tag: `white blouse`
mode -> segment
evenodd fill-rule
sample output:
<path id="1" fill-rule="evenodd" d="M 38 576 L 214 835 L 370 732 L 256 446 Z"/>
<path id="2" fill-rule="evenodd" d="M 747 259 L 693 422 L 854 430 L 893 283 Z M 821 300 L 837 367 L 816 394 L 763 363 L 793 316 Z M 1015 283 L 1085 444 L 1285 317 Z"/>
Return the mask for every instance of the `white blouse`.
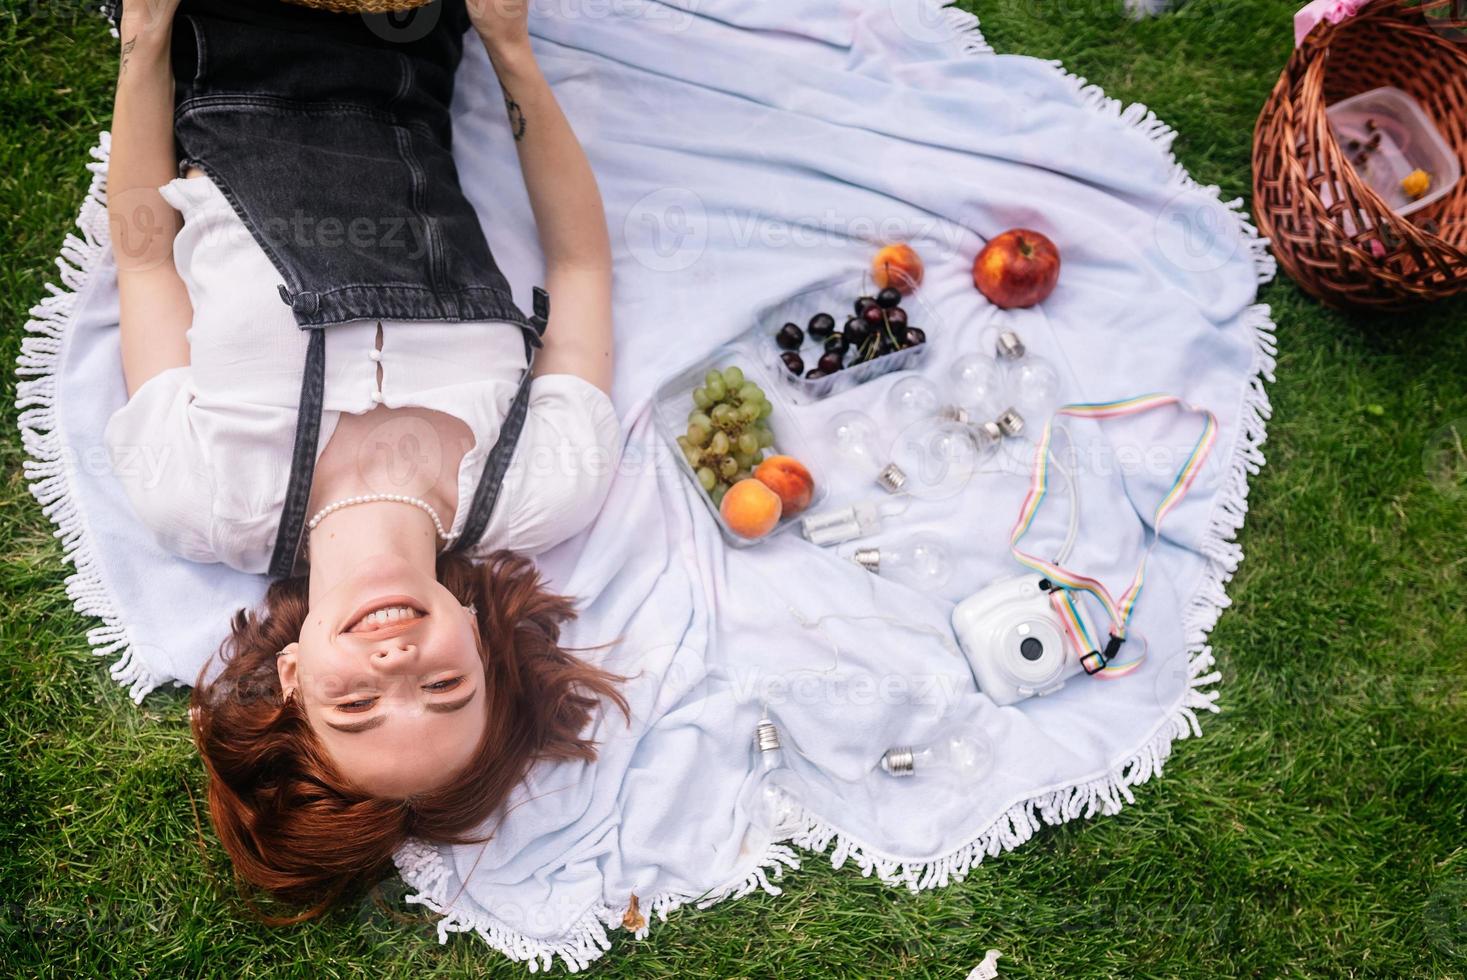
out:
<path id="1" fill-rule="evenodd" d="M 164 549 L 193 561 L 220 562 L 249 573 L 267 571 L 280 519 L 290 470 L 308 334 L 299 328 L 277 292 L 278 273 L 215 184 L 206 177 L 176 179 L 159 190 L 185 219 L 174 244 L 174 258 L 193 305 L 189 365 L 164 371 L 146 382 L 110 419 L 104 435 L 114 466 L 136 512 Z M 433 409 L 465 422 L 475 441 L 457 468 L 458 502 L 449 535 L 456 540 L 525 365 L 522 333 L 516 325 L 500 321 L 463 323 L 382 321 L 382 347 L 378 351 L 376 320 L 327 327 L 325 394 L 318 457 L 344 413 L 364 413 L 379 405 Z M 528 415 L 488 527 L 470 556 L 505 548 L 532 555 L 575 535 L 591 521 L 604 499 L 620 454 L 621 428 L 609 398 L 595 386 L 570 374 L 538 376 L 532 384 Z"/>

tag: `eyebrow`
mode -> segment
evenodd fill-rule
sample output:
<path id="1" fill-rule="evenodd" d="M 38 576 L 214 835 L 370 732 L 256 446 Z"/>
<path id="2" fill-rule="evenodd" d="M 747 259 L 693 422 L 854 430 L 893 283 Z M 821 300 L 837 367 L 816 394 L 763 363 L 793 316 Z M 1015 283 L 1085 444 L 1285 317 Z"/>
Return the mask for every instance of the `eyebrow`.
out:
<path id="1" fill-rule="evenodd" d="M 345 733 L 360 733 L 379 727 L 387 722 L 386 715 L 380 714 L 375 717 L 358 722 L 338 724 L 326 719 L 326 724 L 336 730 Z M 431 702 L 425 705 L 425 710 L 436 713 L 449 713 L 457 711 L 468 705 L 478 693 L 476 689 L 463 698 L 449 702 Z"/>

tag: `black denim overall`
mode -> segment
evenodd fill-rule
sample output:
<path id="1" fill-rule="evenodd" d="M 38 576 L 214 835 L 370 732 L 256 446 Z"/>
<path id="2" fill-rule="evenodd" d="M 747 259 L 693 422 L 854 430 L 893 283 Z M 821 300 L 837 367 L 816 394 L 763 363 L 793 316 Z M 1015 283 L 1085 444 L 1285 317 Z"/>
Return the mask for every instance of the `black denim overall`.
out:
<path id="1" fill-rule="evenodd" d="M 536 289 L 534 318 L 522 315 L 490 251 L 474 210 L 462 193 L 451 152 L 450 101 L 468 19 L 464 0 L 440 0 L 398 17 L 335 14 L 271 0 L 183 0 L 174 28 L 175 124 L 181 167 L 198 166 L 217 184 L 281 275 L 280 296 L 310 336 L 288 490 L 270 566 L 272 578 L 293 575 L 307 516 L 324 396 L 325 328 L 352 320 L 437 321 L 509 320 L 524 329 L 527 369 L 481 477 L 455 551 L 473 546 L 487 525 L 527 412 L 531 364 L 548 316 L 548 296 Z"/>

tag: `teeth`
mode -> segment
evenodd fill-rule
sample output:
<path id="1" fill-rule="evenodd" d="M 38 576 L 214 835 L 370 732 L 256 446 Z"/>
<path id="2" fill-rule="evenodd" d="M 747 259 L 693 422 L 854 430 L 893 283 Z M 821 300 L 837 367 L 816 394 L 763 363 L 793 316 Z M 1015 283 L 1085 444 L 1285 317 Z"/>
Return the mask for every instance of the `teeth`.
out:
<path id="1" fill-rule="evenodd" d="M 351 629 L 356 630 L 371 629 L 402 620 L 419 618 L 421 614 L 417 610 L 407 606 L 394 606 L 373 611 L 360 619 Z"/>

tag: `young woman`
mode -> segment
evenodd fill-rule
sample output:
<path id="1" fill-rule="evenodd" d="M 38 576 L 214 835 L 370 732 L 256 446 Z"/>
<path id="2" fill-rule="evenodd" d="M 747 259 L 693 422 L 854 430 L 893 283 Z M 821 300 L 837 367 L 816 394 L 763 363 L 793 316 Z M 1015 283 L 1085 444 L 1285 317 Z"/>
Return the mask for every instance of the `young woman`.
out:
<path id="1" fill-rule="evenodd" d="M 123 369 L 130 398 L 106 430 L 111 447 L 147 448 L 162 465 L 161 480 L 120 473 L 136 512 L 165 548 L 185 558 L 274 575 L 262 610 L 237 614 L 218 674 L 195 688 L 191 716 L 208 775 L 211 819 L 242 880 L 314 914 L 350 887 L 381 872 L 405 839 L 470 841 L 537 759 L 594 756 L 584 728 L 603 699 L 620 703 L 610 678 L 557 646 L 569 603 L 543 590 L 527 557 L 581 531 L 604 500 L 621 436 L 607 393 L 611 379 L 610 255 L 604 212 L 590 166 L 530 53 L 524 0 L 395 0 L 398 7 L 419 7 L 407 23 L 251 0 L 128 0 L 119 22 L 122 50 L 109 169 L 109 206 L 120 296 Z M 537 289 L 535 319 L 518 311 L 452 166 L 448 106 L 464 36 L 470 27 L 498 73 L 540 239 L 552 312 Z"/>

